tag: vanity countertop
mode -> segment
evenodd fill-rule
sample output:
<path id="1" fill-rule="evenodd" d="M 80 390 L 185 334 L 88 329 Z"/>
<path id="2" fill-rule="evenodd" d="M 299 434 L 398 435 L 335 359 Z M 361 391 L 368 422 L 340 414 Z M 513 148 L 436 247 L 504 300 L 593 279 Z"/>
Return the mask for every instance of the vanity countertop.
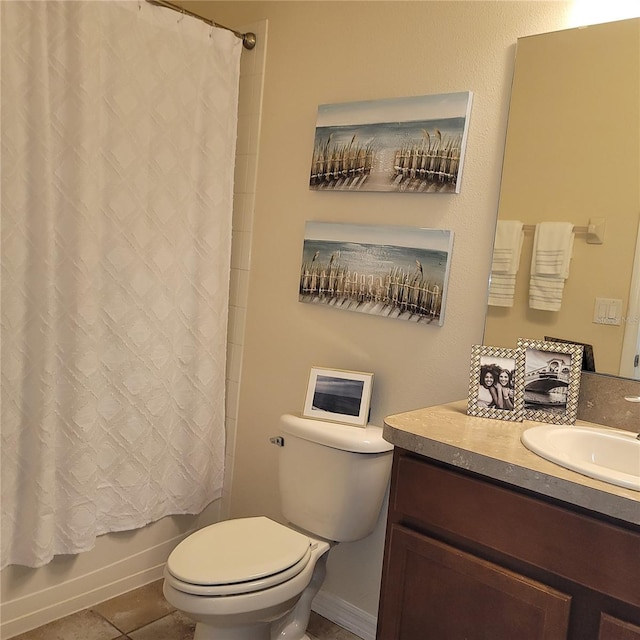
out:
<path id="1" fill-rule="evenodd" d="M 396 446 L 429 458 L 581 507 L 631 523 L 640 525 L 640 492 L 620 487 L 584 476 L 548 461 L 528 450 L 520 441 L 522 431 L 543 423 L 529 421 L 515 422 L 476 417 L 467 415 L 467 400 L 396 414 L 385 418 L 383 437 Z M 583 421 L 577 421 L 578 425 L 595 426 Z"/>

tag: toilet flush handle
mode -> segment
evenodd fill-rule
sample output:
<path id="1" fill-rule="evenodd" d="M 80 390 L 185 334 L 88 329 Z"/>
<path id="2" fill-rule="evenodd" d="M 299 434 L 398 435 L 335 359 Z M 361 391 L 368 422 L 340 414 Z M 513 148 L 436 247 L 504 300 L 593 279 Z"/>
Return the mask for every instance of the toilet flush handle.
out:
<path id="1" fill-rule="evenodd" d="M 270 437 L 269 440 L 272 444 L 282 447 L 284 446 L 284 438 L 281 436 L 277 436 L 273 437 Z"/>

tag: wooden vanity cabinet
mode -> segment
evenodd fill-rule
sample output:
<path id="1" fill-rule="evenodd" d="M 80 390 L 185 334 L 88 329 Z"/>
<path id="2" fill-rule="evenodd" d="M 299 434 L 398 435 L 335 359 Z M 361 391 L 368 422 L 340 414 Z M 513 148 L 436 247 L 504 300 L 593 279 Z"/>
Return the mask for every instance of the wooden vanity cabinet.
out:
<path id="1" fill-rule="evenodd" d="M 601 517 L 477 475 L 396 448 L 394 455 L 377 634 L 377 640 L 640 640 L 640 528 Z"/>

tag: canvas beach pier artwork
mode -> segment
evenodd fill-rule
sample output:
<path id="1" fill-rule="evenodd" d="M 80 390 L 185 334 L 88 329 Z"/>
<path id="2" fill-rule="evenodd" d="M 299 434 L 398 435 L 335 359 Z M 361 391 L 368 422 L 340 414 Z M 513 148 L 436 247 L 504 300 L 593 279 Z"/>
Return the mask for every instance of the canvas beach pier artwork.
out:
<path id="1" fill-rule="evenodd" d="M 454 233 L 448 230 L 405 227 L 316 222 L 306 222 L 299 285 L 299 302 L 329 305 L 340 309 L 400 319 L 418 323 L 443 325 L 443 321 Z"/>
<path id="2" fill-rule="evenodd" d="M 337 104 L 319 105 L 310 175 L 310 188 L 314 190 L 435 193 L 459 193 L 472 98 L 472 92 L 452 93 Z"/>

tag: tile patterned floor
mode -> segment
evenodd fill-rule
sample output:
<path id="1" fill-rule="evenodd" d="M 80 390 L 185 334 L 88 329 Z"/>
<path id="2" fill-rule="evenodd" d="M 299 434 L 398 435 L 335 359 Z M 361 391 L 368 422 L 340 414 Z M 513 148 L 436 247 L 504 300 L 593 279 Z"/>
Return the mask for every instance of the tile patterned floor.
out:
<path id="1" fill-rule="evenodd" d="M 162 594 L 162 579 L 153 583 L 107 601 L 88 609 L 53 622 L 32 631 L 17 636 L 12 640 L 192 640 L 195 624 L 167 603 Z M 359 640 L 357 636 L 341 628 L 312 611 L 307 635 L 316 640 Z"/>

